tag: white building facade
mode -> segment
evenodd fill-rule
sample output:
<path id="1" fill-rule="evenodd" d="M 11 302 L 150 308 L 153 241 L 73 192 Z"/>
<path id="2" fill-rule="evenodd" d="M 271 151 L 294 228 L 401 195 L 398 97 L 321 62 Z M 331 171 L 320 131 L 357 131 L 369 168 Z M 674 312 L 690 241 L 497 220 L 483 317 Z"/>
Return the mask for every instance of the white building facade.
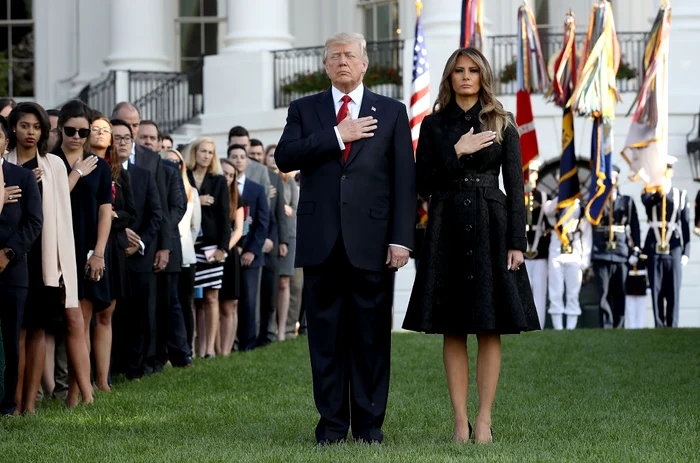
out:
<path id="1" fill-rule="evenodd" d="M 182 144 L 201 134 L 215 138 L 220 151 L 225 149 L 228 129 L 241 124 L 266 144 L 276 143 L 284 126 L 287 101 L 309 90 L 303 80 L 319 79 L 320 48 L 328 36 L 341 31 L 361 31 L 373 45 L 370 66 L 377 65 L 377 73 L 397 72 L 391 79 L 379 79 L 377 90 L 409 102 L 415 6 L 413 0 L 10 0 L 0 15 L 0 95 L 35 100 L 50 109 L 79 94 L 100 111 L 108 111 L 116 101 L 129 100 L 142 106 L 144 117 L 158 121 Z M 674 182 L 694 199 L 698 184 L 693 182 L 686 151 L 686 138 L 700 105 L 700 62 L 691 52 L 700 44 L 700 3 L 696 0 L 673 0 L 670 58 L 669 152 L 680 159 Z M 513 61 L 518 0 L 484 0 L 485 52 L 501 82 L 497 85 L 500 99 L 509 111 L 515 112 L 514 86 L 505 67 Z M 461 0 L 423 0 L 422 17 L 431 70 L 431 92 L 434 99 L 445 61 L 459 44 Z M 624 59 L 630 72 L 639 72 L 644 33 L 648 33 L 661 0 L 613 0 L 613 8 Z M 559 50 L 566 11 L 571 8 L 577 17 L 577 31 L 585 35 L 593 0 L 532 0 L 547 58 Z M 543 95 L 532 96 L 541 159 L 545 161 L 559 157 L 561 141 L 561 110 L 545 101 Z M 700 327 L 700 252 L 695 236 L 690 261 L 683 276 L 680 325 Z M 618 151 L 623 147 L 629 125 L 627 112 L 638 87 L 637 78 L 619 81 L 624 102 L 619 104 L 615 128 L 615 163 L 624 166 Z M 412 268 L 398 273 L 395 326 L 400 325 L 412 282 Z M 589 159 L 591 121 L 576 118 L 576 155 Z M 621 191 L 638 199 L 641 185 L 622 182 Z"/>

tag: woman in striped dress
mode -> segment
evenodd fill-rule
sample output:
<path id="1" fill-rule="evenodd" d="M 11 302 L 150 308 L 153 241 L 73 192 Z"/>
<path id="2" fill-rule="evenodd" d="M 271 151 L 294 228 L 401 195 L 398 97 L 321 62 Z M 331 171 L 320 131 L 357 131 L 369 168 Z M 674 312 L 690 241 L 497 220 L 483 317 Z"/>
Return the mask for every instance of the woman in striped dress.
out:
<path id="1" fill-rule="evenodd" d="M 197 326 L 197 337 L 206 337 L 205 351 L 198 354 L 206 358 L 213 358 L 215 354 L 215 344 L 219 321 L 219 305 L 218 294 L 222 284 L 224 267 L 231 231 L 229 217 L 228 187 L 224 178 L 214 142 L 211 138 L 201 137 L 191 144 L 187 158 L 188 177 L 191 185 L 195 186 L 199 194 L 201 206 L 201 233 L 195 244 L 197 267 L 195 278 L 195 288 L 203 288 L 204 293 L 203 306 L 205 313 L 205 327 Z"/>

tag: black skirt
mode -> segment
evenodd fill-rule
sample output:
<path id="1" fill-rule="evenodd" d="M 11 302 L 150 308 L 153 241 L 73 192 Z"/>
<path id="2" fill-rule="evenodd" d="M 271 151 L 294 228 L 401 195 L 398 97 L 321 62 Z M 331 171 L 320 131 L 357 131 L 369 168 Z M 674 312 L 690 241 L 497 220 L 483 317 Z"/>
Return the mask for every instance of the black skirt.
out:
<path id="1" fill-rule="evenodd" d="M 224 271 L 221 290 L 219 292 L 219 301 L 234 300 L 238 300 L 241 296 L 241 285 L 240 281 L 241 269 L 240 255 L 235 246 L 229 251 L 229 255 L 224 264 Z"/>
<path id="2" fill-rule="evenodd" d="M 107 246 L 106 259 L 106 263 L 109 267 L 108 277 L 110 297 L 114 300 L 127 298 L 131 296 L 126 250 L 121 248 L 116 238 L 111 234 Z"/>

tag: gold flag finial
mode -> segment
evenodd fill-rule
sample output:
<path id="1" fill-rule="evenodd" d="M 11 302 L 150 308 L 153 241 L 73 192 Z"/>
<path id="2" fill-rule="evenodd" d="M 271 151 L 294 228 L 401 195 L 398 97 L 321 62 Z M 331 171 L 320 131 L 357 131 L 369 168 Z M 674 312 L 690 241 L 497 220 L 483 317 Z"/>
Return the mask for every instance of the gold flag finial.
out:
<path id="1" fill-rule="evenodd" d="M 419 16 L 420 16 L 421 9 L 423 8 L 423 2 L 420 0 L 416 0 L 415 3 L 416 11 L 416 15 Z"/>

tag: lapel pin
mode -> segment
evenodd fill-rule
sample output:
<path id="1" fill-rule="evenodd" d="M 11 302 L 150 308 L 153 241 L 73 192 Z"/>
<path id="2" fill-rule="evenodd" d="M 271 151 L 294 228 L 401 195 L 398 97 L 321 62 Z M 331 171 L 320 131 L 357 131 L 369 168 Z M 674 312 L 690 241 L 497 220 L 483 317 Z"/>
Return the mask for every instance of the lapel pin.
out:
<path id="1" fill-rule="evenodd" d="M 376 109 L 373 105 L 371 108 L 371 111 L 376 112 Z"/>

